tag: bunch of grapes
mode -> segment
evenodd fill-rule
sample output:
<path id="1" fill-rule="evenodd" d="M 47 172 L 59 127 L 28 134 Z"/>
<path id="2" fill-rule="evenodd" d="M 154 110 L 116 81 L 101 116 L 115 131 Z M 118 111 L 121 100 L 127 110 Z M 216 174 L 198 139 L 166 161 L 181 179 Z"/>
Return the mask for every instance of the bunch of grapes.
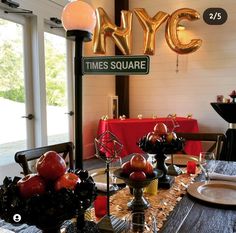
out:
<path id="1" fill-rule="evenodd" d="M 182 150 L 183 148 L 184 139 L 182 138 L 175 138 L 177 139 L 170 141 L 172 142 L 167 142 L 166 140 L 158 141 L 154 142 L 154 143 L 148 139 L 146 135 L 139 139 L 138 145 L 144 152 L 152 154 L 171 154 Z"/>
<path id="2" fill-rule="evenodd" d="M 7 222 L 14 223 L 13 216 L 16 214 L 20 214 L 21 216 L 25 216 L 24 215 L 25 200 L 21 200 L 18 189 L 16 185 L 17 183 L 20 179 L 20 177 L 15 177 L 13 180 L 9 177 L 5 177 L 3 184 L 0 189 L 0 214 L 1 218 L 7 221 Z"/>

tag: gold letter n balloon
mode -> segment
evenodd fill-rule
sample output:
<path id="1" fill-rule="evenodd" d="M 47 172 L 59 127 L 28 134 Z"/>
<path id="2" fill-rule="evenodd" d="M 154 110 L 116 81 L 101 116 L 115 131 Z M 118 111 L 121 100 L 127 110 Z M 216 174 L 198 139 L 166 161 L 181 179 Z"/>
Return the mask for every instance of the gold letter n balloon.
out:
<path id="1" fill-rule="evenodd" d="M 166 27 L 166 32 L 165 34 L 166 40 L 170 48 L 174 51 L 179 54 L 185 54 L 193 52 L 200 48 L 202 41 L 201 39 L 193 39 L 187 44 L 182 44 L 178 37 L 177 30 L 179 23 L 182 19 L 186 19 L 192 21 L 197 20 L 201 17 L 200 16 L 198 12 L 192 9 L 186 8 L 182 8 L 172 13 L 167 22 Z"/>
<path id="2" fill-rule="evenodd" d="M 93 43 L 93 47 L 94 53 L 99 54 L 105 54 L 106 50 L 106 38 L 107 36 L 111 37 L 117 46 L 124 55 L 129 55 L 131 52 L 131 39 L 132 17 L 132 13 L 133 12 L 121 10 L 121 26 L 119 27 L 112 23 L 105 11 L 104 12 L 103 8 L 99 8 L 97 9 L 96 10 L 96 14 L 97 22 L 94 33 Z"/>

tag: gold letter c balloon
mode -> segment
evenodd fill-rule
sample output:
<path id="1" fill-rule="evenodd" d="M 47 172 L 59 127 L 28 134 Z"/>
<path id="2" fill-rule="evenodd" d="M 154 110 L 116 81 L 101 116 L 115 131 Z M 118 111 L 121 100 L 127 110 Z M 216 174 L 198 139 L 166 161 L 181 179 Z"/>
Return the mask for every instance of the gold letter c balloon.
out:
<path id="1" fill-rule="evenodd" d="M 187 44 L 182 44 L 178 37 L 177 30 L 179 23 L 182 19 L 186 19 L 192 21 L 197 20 L 200 18 L 200 14 L 196 11 L 192 9 L 186 8 L 181 8 L 183 9 L 179 9 L 172 13 L 167 22 L 166 28 L 166 32 L 165 34 L 166 40 L 170 48 L 174 51 L 179 54 L 185 54 L 193 52 L 200 48 L 202 41 L 201 39 L 193 39 Z"/>

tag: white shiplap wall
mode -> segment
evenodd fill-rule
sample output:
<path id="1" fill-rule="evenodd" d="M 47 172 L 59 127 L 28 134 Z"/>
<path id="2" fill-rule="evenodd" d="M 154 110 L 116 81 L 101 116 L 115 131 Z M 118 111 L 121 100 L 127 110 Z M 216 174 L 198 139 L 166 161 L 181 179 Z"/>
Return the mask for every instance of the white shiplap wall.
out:
<path id="1" fill-rule="evenodd" d="M 115 76 L 85 75 L 83 81 L 83 92 L 84 90 L 83 102 L 84 110 L 83 108 L 84 117 L 84 121 L 83 125 L 84 129 L 83 137 L 84 143 L 84 157 L 88 158 L 94 156 L 94 139 L 97 135 L 97 130 L 99 119 L 104 115 L 108 115 L 109 109 L 109 96 L 115 96 Z M 100 7 L 104 8 L 112 21 L 114 20 L 114 6 L 113 1 L 105 0 L 87 0 L 87 2 L 92 5 L 94 9 Z M 107 52 L 105 56 L 114 55 L 114 45 L 109 38 L 107 41 Z M 92 42 L 87 44 L 86 42 L 84 52 L 85 56 L 96 56 L 92 51 Z"/>
<path id="2" fill-rule="evenodd" d="M 186 30 L 184 33 L 190 38 L 201 38 L 203 41 L 201 48 L 196 52 L 186 55 L 179 55 L 179 72 L 176 74 L 176 55 L 168 46 L 165 40 L 164 31 L 164 25 L 157 31 L 156 42 L 156 53 L 151 58 L 150 73 L 146 76 L 132 76 L 130 79 L 130 109 L 131 117 L 135 117 L 139 114 L 143 114 L 144 117 L 148 117 L 155 113 L 158 116 L 165 116 L 171 113 L 175 113 L 179 116 L 185 116 L 191 112 L 194 118 L 198 119 L 200 131 L 225 132 L 227 124 L 213 109 L 209 103 L 216 101 L 216 95 L 221 94 L 228 98 L 228 94 L 236 88 L 236 32 L 235 28 L 236 18 L 235 0 L 227 0 L 223 1 L 219 0 L 212 1 L 208 0 L 189 1 L 183 0 L 167 0 L 163 1 L 159 0 L 130 0 L 130 10 L 137 7 L 145 8 L 151 18 L 159 11 L 164 11 L 170 14 L 176 10 L 185 7 L 191 8 L 196 10 L 201 14 L 201 19 L 195 22 L 183 21 L 186 26 Z M 222 7 L 228 12 L 228 19 L 226 23 L 220 26 L 214 26 L 208 25 L 203 21 L 202 17 L 204 10 L 210 7 Z M 133 36 L 136 42 L 133 41 L 133 54 L 142 54 L 143 48 L 143 30 L 134 14 Z"/>

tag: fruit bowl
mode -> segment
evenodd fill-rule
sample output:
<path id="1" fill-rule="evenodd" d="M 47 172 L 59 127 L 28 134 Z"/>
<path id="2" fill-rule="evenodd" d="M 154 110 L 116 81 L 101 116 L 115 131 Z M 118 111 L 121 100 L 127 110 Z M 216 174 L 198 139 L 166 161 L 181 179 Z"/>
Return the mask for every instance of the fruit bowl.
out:
<path id="1" fill-rule="evenodd" d="M 142 189 L 150 184 L 153 180 L 157 179 L 163 175 L 162 171 L 155 169 L 152 175 L 148 175 L 145 180 L 141 180 L 139 181 L 130 179 L 128 175 L 123 173 L 123 172 L 122 168 L 120 168 L 114 171 L 114 175 L 118 178 L 124 180 L 124 181 L 129 187 L 133 189 L 133 193 L 134 197 L 127 205 L 130 210 L 135 211 L 142 211 L 146 209 L 150 206 L 149 202 L 143 197 L 143 191 Z"/>
<path id="2" fill-rule="evenodd" d="M 84 175 L 80 183 L 77 183 L 74 190 L 63 188 L 58 191 L 48 188 L 44 194 L 38 194 L 28 198 L 23 198 L 20 194 L 17 184 L 20 178 L 16 177 L 13 179 L 6 177 L 3 182 L 3 185 L 0 189 L 0 217 L 7 222 L 14 223 L 13 216 L 18 213 L 21 217 L 21 221 L 16 223 L 34 225 L 40 229 L 45 233 L 48 232 L 53 233 L 60 232 L 60 228 L 63 222 L 74 217 L 77 217 L 83 214 L 87 208 L 89 208 L 96 197 L 96 187 L 92 177 Z M 83 224 L 82 220 L 80 224 Z"/>
<path id="3" fill-rule="evenodd" d="M 167 126 L 163 123 L 159 123 L 154 126 L 154 131 L 150 132 L 139 139 L 138 143 L 137 143 L 140 148 L 145 152 L 149 154 L 155 154 L 156 164 L 156 168 L 162 171 L 163 171 L 163 175 L 159 180 L 159 184 L 158 182 L 159 187 L 166 188 L 170 188 L 174 181 L 173 177 L 167 175 L 167 167 L 165 163 L 166 155 L 169 154 L 173 154 L 175 153 L 183 150 L 185 140 L 181 137 L 177 137 L 176 133 L 172 131 L 170 133 L 168 130 Z"/>

